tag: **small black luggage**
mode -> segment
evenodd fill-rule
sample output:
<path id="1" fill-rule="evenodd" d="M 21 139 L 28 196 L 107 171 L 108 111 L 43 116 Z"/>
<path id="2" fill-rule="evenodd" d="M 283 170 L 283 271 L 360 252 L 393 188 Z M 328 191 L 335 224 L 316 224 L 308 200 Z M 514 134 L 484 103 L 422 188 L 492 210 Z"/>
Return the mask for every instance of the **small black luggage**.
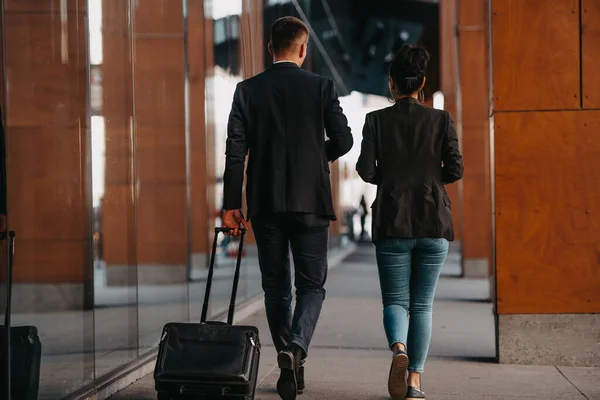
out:
<path id="1" fill-rule="evenodd" d="M 8 235 L 7 242 L 8 259 L 7 272 L 7 289 L 5 319 L 4 325 L 0 327 L 0 340 L 2 344 L 0 348 L 0 399 L 23 400 L 38 400 L 42 346 L 35 326 L 25 326 L 11 327 L 11 312 L 13 264 L 15 233 L 11 231 Z"/>
<path id="2" fill-rule="evenodd" d="M 233 325 L 233 321 L 245 231 L 241 235 L 228 314 L 227 323 L 206 320 L 214 269 L 218 234 L 228 232 L 227 228 L 216 228 L 200 323 L 169 323 L 165 325 L 160 341 L 158 356 L 154 373 L 155 384 L 158 400 L 177 400 L 187 398 L 202 399 L 254 399 L 261 347 L 258 329 L 253 326 Z"/>

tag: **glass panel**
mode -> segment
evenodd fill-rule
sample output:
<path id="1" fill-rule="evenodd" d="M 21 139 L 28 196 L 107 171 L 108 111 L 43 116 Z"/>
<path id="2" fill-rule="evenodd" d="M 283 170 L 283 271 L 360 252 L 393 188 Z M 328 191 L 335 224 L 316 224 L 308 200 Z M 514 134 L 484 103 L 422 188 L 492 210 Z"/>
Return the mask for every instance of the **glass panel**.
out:
<path id="1" fill-rule="evenodd" d="M 204 2 L 203 12 L 205 16 L 203 33 L 205 46 L 205 56 L 201 61 L 205 64 L 201 67 L 205 72 L 201 78 L 205 86 L 201 93 L 205 119 L 201 128 L 204 135 L 204 149 L 205 157 L 203 161 L 206 172 L 206 187 L 204 196 L 208 196 L 204 217 L 209 221 L 193 231 L 192 241 L 202 253 L 195 253 L 190 288 L 190 315 L 192 320 L 196 320 L 200 317 L 207 273 L 208 255 L 211 249 L 213 237 L 213 226 L 221 226 L 222 188 L 227 121 L 236 84 L 241 80 L 240 51 L 240 20 L 242 9 L 242 0 L 210 0 Z M 215 266 L 215 274 L 211 296 L 209 316 L 213 318 L 226 312 L 230 299 L 237 244 L 220 234 L 218 241 L 218 251 Z M 246 285 L 242 275 L 238 291 L 238 299 L 246 298 Z M 188 50 L 193 62 L 194 42 L 190 40 Z M 193 16 L 189 14 L 188 26 L 193 26 Z M 199 223 L 194 218 L 192 224 Z"/>
<path id="2" fill-rule="evenodd" d="M 172 1 L 167 8 L 164 0 L 135 1 L 133 9 L 133 33 L 135 53 L 134 76 L 134 104 L 137 228 L 137 236 L 139 320 L 140 328 L 139 335 L 140 351 L 149 350 L 157 344 L 164 324 L 176 321 L 188 321 L 189 236 L 188 231 L 189 212 L 188 191 L 188 139 L 186 105 L 186 73 L 184 37 L 184 1 Z"/>
<path id="3" fill-rule="evenodd" d="M 10 229 L 18 232 L 14 267 L 13 326 L 31 325 L 37 328 L 42 345 L 41 374 L 38 399 L 57 399 L 92 381 L 94 376 L 93 339 L 93 277 L 91 223 L 92 215 L 91 146 L 89 113 L 88 56 L 86 36 L 86 7 L 73 1 L 61 3 L 17 0 L 4 0 L 2 33 L 5 45 L 5 68 L 2 72 L 5 104 L 7 151 L 7 186 Z"/>
<path id="4" fill-rule="evenodd" d="M 91 116 L 94 224 L 95 330 L 96 376 L 101 376 L 120 366 L 136 359 L 138 352 L 137 277 L 135 180 L 133 106 L 133 87 L 132 40 L 130 20 L 131 4 L 130 0 L 89 0 L 89 38 L 92 118 Z"/>

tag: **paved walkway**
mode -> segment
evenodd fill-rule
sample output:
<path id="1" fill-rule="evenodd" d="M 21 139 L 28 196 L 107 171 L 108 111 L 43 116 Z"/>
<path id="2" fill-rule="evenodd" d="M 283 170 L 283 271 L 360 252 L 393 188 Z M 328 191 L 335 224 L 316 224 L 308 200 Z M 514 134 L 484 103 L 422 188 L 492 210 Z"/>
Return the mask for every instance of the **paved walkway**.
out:
<path id="1" fill-rule="evenodd" d="M 484 301 L 488 292 L 488 283 L 484 280 L 465 280 L 452 276 L 457 270 L 457 257 L 453 254 L 449 259 L 439 286 L 434 311 L 434 330 L 430 354 L 423 380 L 423 389 L 431 400 L 469 400 L 552 399 L 569 400 L 600 399 L 600 368 L 568 368 L 549 366 L 516 366 L 495 364 L 494 326 L 491 304 Z M 386 385 L 391 354 L 385 347 L 385 338 L 381 324 L 381 303 L 372 245 L 362 247 L 329 275 L 327 299 L 306 366 L 307 389 L 299 400 L 381 400 L 388 399 Z M 278 373 L 275 363 L 275 351 L 270 341 L 264 315 L 261 311 L 244 322 L 259 326 L 264 347 L 261 363 L 257 399 L 264 400 L 278 399 L 274 389 Z M 146 400 L 155 399 L 152 376 L 148 376 L 110 398 L 114 400 Z"/>

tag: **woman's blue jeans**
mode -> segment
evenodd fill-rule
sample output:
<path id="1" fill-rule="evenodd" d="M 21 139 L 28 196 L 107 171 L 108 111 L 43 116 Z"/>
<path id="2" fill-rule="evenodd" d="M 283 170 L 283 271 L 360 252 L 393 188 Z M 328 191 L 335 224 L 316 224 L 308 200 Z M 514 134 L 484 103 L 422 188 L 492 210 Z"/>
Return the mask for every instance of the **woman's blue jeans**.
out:
<path id="1" fill-rule="evenodd" d="M 446 239 L 438 238 L 416 238 L 412 239 L 387 239 L 376 241 L 376 253 L 383 303 L 383 322 L 389 346 L 399 343 L 406 345 L 409 359 L 409 372 L 423 372 L 425 362 L 428 352 L 431 338 L 433 301 L 440 273 L 448 252 L 449 243 Z"/>

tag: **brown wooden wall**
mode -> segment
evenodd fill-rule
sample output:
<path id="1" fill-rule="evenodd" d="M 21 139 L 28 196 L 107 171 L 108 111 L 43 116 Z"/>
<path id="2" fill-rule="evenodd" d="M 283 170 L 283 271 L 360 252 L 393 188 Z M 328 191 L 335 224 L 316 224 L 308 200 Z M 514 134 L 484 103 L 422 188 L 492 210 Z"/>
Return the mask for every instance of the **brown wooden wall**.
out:
<path id="1" fill-rule="evenodd" d="M 460 0 L 459 31 L 459 56 L 460 62 L 462 150 L 465 167 L 462 195 L 463 210 L 462 215 L 462 242 L 463 260 L 488 260 L 490 267 L 493 259 L 492 216 L 490 169 L 489 100 L 490 92 L 488 62 L 489 47 L 488 33 L 489 7 L 485 0 Z"/>
<path id="2" fill-rule="evenodd" d="M 600 66 L 598 54 L 600 50 L 600 2 L 596 0 L 582 0 L 582 8 L 581 12 L 582 18 L 582 64 L 583 106 L 586 108 L 600 108 L 600 74 L 598 73 Z"/>
<path id="3" fill-rule="evenodd" d="M 204 16 L 204 1 L 188 2 L 187 19 L 189 82 L 189 108 L 191 112 L 189 116 L 190 173 L 190 221 L 191 249 L 192 253 L 207 254 L 212 243 L 212 231 L 214 227 L 215 193 L 214 130 L 208 128 L 205 110 L 205 100 L 206 78 L 211 71 L 213 47 L 212 20 Z"/>
<path id="4" fill-rule="evenodd" d="M 135 144 L 132 121 L 134 116 L 132 34 L 128 16 L 130 6 L 129 1 L 117 0 L 104 0 L 102 18 L 103 34 L 102 95 L 102 110 L 105 127 L 105 190 L 102 202 L 102 225 L 104 252 L 108 264 L 136 265 L 136 222 L 135 195 L 132 188 L 135 183 L 135 178 L 132 166 L 134 161 Z"/>
<path id="5" fill-rule="evenodd" d="M 494 106 L 496 233 L 496 253 L 498 312 L 502 314 L 545 313 L 596 313 L 600 311 L 600 270 L 598 266 L 600 250 L 600 169 L 595 167 L 600 155 L 600 104 L 597 96 L 598 86 L 597 67 L 600 63 L 598 19 L 600 15 L 599 2 L 594 0 L 560 0 L 553 1 L 520 0 L 492 0 L 492 53 L 494 92 Z"/>
<path id="6" fill-rule="evenodd" d="M 445 110 L 449 112 L 457 125 L 460 139 L 460 132 L 461 120 L 460 105 L 458 100 L 459 96 L 458 47 L 456 32 L 456 28 L 458 21 L 458 0 L 445 0 L 440 3 L 440 46 L 441 90 L 444 95 Z M 446 187 L 452 202 L 452 212 L 455 235 L 455 241 L 462 240 L 462 181 L 459 182 Z"/>
<path id="7" fill-rule="evenodd" d="M 17 231 L 19 255 L 15 260 L 14 278 L 16 282 L 82 282 L 88 272 L 85 267 L 90 254 L 90 232 L 86 229 L 91 201 L 89 187 L 90 160 L 86 151 L 89 144 L 87 137 L 88 122 L 87 117 L 87 48 L 85 27 L 85 9 L 83 0 L 67 2 L 66 20 L 61 22 L 59 0 L 51 1 L 5 0 L 4 38 L 6 45 L 6 69 L 3 74 L 7 81 L 5 86 L 7 102 L 4 107 L 7 130 L 7 155 L 8 163 L 7 180 L 11 230 Z"/>
<path id="8" fill-rule="evenodd" d="M 187 209 L 185 95 L 184 89 L 185 77 L 183 14 L 181 1 L 175 5 L 163 0 L 149 0 L 134 4 L 131 22 L 128 17 L 129 1 L 105 0 L 104 8 L 111 5 L 105 20 L 115 19 L 120 22 L 113 35 L 105 28 L 103 46 L 107 55 L 103 65 L 105 80 L 112 82 L 104 96 L 104 115 L 107 122 L 106 166 L 107 194 L 104 201 L 103 220 L 105 253 L 107 265 L 159 264 L 164 265 L 184 265 L 187 261 Z M 117 182 L 112 182 L 116 174 Z M 132 248 L 138 251 L 131 254 Z"/>

